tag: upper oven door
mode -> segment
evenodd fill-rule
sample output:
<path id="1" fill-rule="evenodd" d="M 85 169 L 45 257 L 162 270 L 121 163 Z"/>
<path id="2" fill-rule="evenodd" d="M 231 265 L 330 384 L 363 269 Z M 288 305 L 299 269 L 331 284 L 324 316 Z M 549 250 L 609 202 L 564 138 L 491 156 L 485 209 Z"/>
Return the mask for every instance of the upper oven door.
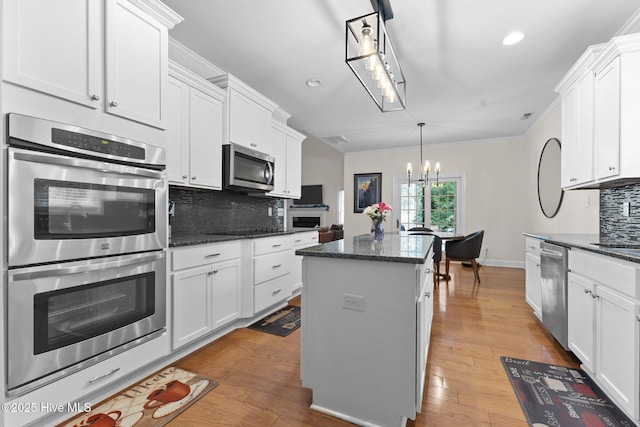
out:
<path id="1" fill-rule="evenodd" d="M 13 148 L 8 149 L 8 221 L 9 263 L 11 267 L 66 260 L 154 250 L 166 247 L 166 181 L 162 172 L 147 169 Z"/>

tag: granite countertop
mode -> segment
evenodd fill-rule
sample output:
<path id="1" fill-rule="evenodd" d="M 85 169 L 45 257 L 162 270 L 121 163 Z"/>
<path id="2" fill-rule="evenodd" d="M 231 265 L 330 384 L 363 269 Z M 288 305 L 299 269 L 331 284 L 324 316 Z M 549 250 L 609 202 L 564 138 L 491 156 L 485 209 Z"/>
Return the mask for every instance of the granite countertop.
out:
<path id="1" fill-rule="evenodd" d="M 297 228 L 289 231 L 261 232 L 249 232 L 238 234 L 216 234 L 215 232 L 209 233 L 204 233 L 185 236 L 172 236 L 169 245 L 170 248 L 188 246 L 202 244 L 207 244 L 244 239 L 250 239 L 283 235 L 296 234 L 294 233 L 316 231 L 315 229 L 309 228 Z"/>
<path id="2" fill-rule="evenodd" d="M 581 249 L 592 252 L 625 260 L 633 262 L 640 262 L 640 242 L 626 241 L 622 242 L 609 240 L 602 238 L 597 234 L 579 234 L 557 233 L 528 233 L 522 233 L 526 236 L 572 248 Z"/>
<path id="3" fill-rule="evenodd" d="M 303 249 L 296 250 L 296 255 L 319 257 L 325 257 L 341 259 L 355 259 L 359 260 L 393 262 L 423 264 L 433 243 L 433 237 L 428 235 L 391 234 L 386 234 L 382 242 L 373 242 L 369 234 L 337 240 Z"/>

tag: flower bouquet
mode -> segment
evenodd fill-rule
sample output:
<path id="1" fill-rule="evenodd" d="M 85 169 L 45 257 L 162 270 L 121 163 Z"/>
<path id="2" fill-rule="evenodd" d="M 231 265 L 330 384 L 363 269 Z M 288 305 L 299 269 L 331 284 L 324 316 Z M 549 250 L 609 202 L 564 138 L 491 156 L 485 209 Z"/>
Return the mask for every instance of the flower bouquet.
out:
<path id="1" fill-rule="evenodd" d="M 382 241 L 384 237 L 384 232 L 383 223 L 391 213 L 392 207 L 382 202 L 365 207 L 363 213 L 370 217 L 372 219 L 371 236 L 374 241 Z"/>

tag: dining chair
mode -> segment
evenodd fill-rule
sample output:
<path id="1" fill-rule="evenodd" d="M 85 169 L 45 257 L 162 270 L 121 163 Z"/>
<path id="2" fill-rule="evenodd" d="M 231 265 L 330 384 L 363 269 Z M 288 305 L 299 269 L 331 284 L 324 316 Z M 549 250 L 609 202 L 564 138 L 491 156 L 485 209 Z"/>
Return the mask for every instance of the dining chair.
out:
<path id="1" fill-rule="evenodd" d="M 484 230 L 480 230 L 466 236 L 461 240 L 450 240 L 445 243 L 445 249 L 446 261 L 445 274 L 448 282 L 449 278 L 449 263 L 451 260 L 456 261 L 467 261 L 471 262 L 474 274 L 474 284 L 476 280 L 480 284 L 480 278 L 476 259 L 480 256 Z"/>
<path id="2" fill-rule="evenodd" d="M 415 231 L 432 232 L 433 232 L 433 230 L 429 228 L 423 227 L 413 227 L 407 230 L 408 231 L 410 232 Z"/>

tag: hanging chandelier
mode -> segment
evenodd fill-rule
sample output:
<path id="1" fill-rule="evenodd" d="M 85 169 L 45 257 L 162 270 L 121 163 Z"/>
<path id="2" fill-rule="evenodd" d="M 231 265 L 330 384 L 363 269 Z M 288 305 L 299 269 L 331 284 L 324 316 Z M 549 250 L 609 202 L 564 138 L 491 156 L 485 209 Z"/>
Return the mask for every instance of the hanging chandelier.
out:
<path id="1" fill-rule="evenodd" d="M 423 165 L 423 128 L 425 125 L 424 121 L 417 124 L 420 130 L 420 177 L 417 181 L 422 183 L 423 190 L 428 185 L 429 181 L 429 175 L 431 171 L 431 166 L 429 160 L 426 160 Z M 441 170 L 441 166 L 439 162 L 436 162 L 435 167 L 436 181 L 436 185 L 440 184 L 439 183 L 439 175 Z M 409 184 L 411 183 L 412 165 L 409 161 L 407 164 L 407 171 L 406 171 Z"/>
<path id="2" fill-rule="evenodd" d="M 385 15 L 382 5 L 379 4 L 378 11 L 373 13 L 346 21 L 346 62 L 381 111 L 386 112 L 401 110 L 406 108 L 406 83 L 405 78 L 385 27 Z"/>

